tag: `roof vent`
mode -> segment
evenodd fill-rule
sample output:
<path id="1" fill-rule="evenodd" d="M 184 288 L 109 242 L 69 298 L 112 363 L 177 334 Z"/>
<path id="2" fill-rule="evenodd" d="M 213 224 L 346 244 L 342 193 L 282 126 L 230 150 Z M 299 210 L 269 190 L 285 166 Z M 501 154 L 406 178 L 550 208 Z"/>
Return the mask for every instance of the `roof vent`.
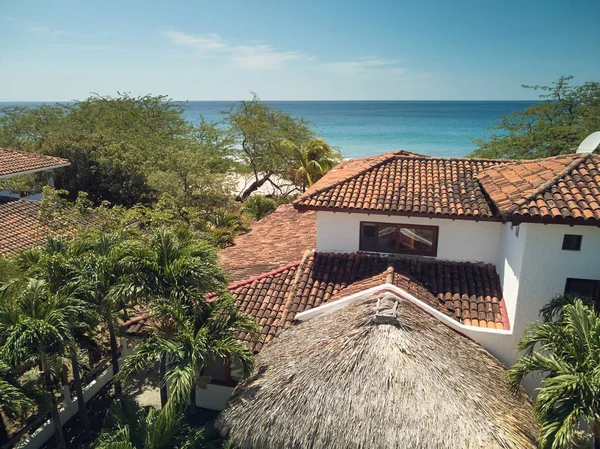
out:
<path id="1" fill-rule="evenodd" d="M 584 139 L 579 146 L 576 153 L 591 153 L 597 149 L 600 144 L 600 131 L 596 131 Z"/>

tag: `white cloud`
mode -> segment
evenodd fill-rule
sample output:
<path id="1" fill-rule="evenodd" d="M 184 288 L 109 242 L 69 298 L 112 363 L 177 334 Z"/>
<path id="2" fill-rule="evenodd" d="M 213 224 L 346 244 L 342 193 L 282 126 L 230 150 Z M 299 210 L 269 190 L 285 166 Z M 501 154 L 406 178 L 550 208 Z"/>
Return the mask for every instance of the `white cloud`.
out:
<path id="1" fill-rule="evenodd" d="M 343 75 L 371 75 L 375 73 L 379 74 L 404 75 L 410 72 L 406 68 L 398 66 L 397 61 L 375 57 L 364 57 L 353 60 L 327 63 L 324 65 L 328 70 Z"/>
<path id="2" fill-rule="evenodd" d="M 209 57 L 224 58 L 230 60 L 234 66 L 242 69 L 257 70 L 269 70 L 282 68 L 287 61 L 306 59 L 310 59 L 308 56 L 300 52 L 292 51 L 280 51 L 268 44 L 260 43 L 239 45 L 227 42 L 217 34 L 211 33 L 205 35 L 195 36 L 179 32 L 166 32 L 167 36 L 172 43 L 192 48 L 200 55 Z"/>

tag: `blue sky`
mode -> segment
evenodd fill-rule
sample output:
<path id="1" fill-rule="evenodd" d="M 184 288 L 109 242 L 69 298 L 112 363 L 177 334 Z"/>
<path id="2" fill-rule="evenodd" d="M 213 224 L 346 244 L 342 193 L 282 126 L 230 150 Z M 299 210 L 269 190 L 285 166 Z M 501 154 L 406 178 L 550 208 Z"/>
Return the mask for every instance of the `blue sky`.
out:
<path id="1" fill-rule="evenodd" d="M 266 100 L 441 100 L 532 99 L 537 94 L 523 90 L 520 84 L 546 84 L 567 73 L 575 76 L 575 83 L 600 78 L 600 0 L 442 1 L 351 1 L 347 0 L 297 1 L 288 0 L 138 1 L 50 1 L 0 0 L 0 101 L 44 101 L 82 99 L 94 93 L 165 94 L 180 100 L 236 100 L 250 97 L 251 90 Z"/>

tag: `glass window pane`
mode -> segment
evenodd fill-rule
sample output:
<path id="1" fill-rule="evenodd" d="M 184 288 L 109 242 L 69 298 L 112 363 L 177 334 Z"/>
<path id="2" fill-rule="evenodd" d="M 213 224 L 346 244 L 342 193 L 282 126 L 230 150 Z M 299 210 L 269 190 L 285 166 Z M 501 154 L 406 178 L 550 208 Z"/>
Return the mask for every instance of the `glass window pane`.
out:
<path id="1" fill-rule="evenodd" d="M 418 253 L 432 254 L 433 250 L 433 247 L 435 235 L 434 230 L 422 229 L 401 228 L 400 233 L 400 243 L 399 248 L 403 251 L 408 251 Z"/>
<path id="2" fill-rule="evenodd" d="M 361 234 L 360 249 L 366 251 L 377 251 L 377 225 L 373 224 L 369 224 L 363 223 L 361 226 Z"/>
<path id="3" fill-rule="evenodd" d="M 236 356 L 232 356 L 231 361 L 231 377 L 233 381 L 239 382 L 243 377 L 243 370 L 239 360 Z"/>
<path id="4" fill-rule="evenodd" d="M 582 236 L 581 235 L 577 235 L 565 234 L 563 240 L 562 250 L 574 250 L 579 251 L 581 247 Z"/>
<path id="5" fill-rule="evenodd" d="M 596 285 L 598 281 L 593 280 L 579 279 L 569 278 L 566 283 L 565 294 L 569 295 L 573 295 L 582 298 L 586 298 L 593 299 Z"/>
<path id="6" fill-rule="evenodd" d="M 396 226 L 392 225 L 379 225 L 377 232 L 377 251 L 386 252 L 395 252 L 396 230 Z"/>

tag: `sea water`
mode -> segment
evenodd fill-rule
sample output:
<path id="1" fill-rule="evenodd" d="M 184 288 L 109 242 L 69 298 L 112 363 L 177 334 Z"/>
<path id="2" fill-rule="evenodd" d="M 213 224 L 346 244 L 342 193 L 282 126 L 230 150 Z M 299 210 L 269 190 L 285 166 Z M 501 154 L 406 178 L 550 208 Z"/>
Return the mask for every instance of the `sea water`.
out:
<path id="1" fill-rule="evenodd" d="M 525 109 L 536 101 L 280 101 L 266 103 L 270 106 L 308 120 L 319 136 L 332 145 L 338 147 L 345 158 L 357 157 L 377 154 L 392 150 L 403 149 L 434 156 L 447 157 L 458 157 L 466 155 L 475 149 L 474 139 L 489 138 L 494 131 L 490 128 L 498 124 L 502 117 Z M 187 120 L 197 123 L 201 116 L 210 121 L 219 121 L 223 119 L 223 113 L 236 106 L 234 101 L 187 101 L 181 103 L 185 110 L 184 115 Z M 0 107 L 18 104 L 34 107 L 42 103 L 0 103 Z"/>

